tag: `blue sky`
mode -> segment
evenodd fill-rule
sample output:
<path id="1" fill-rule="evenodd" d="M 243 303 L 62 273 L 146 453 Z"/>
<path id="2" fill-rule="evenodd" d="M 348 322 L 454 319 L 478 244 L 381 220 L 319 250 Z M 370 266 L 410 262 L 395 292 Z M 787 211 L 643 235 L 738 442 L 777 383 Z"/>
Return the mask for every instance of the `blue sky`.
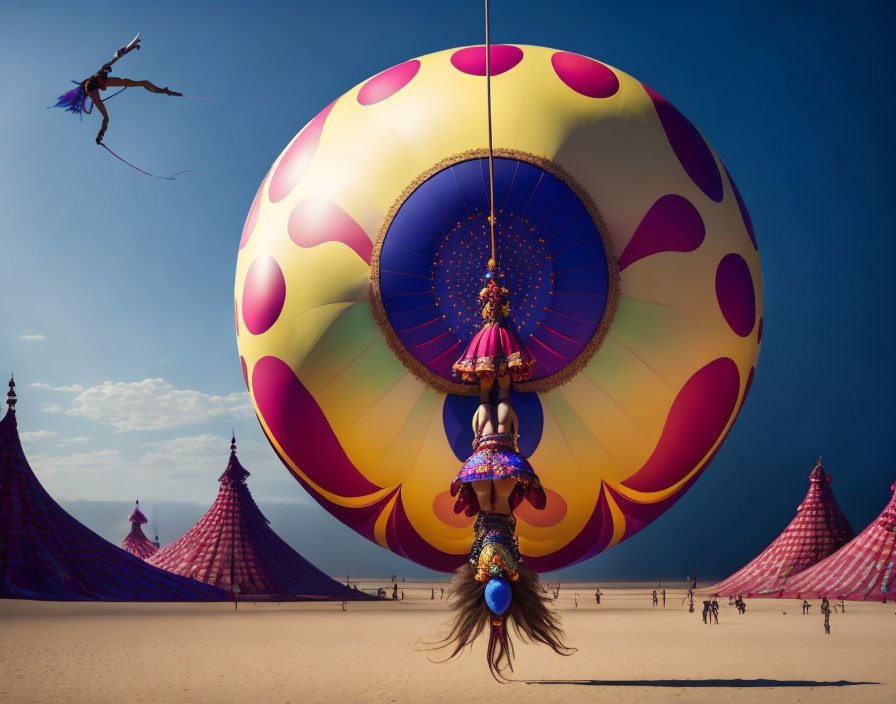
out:
<path id="1" fill-rule="evenodd" d="M 244 393 L 232 322 L 233 273 L 242 223 L 262 176 L 296 131 L 333 98 L 382 69 L 431 51 L 482 42 L 480 3 L 384 3 L 83 2 L 4 3 L 0 8 L 0 257 L 4 292 L 0 299 L 0 370 L 15 369 L 20 394 L 19 419 L 31 463 L 50 492 L 59 499 L 178 501 L 208 506 L 227 455 L 232 424 L 259 503 L 295 503 L 307 520 L 338 536 L 347 556 L 373 553 L 402 564 L 341 527 L 306 496 L 268 448 Z M 734 568 L 783 528 L 805 491 L 807 474 L 821 453 L 847 516 L 860 529 L 880 511 L 896 473 L 892 444 L 894 259 L 892 197 L 894 65 L 888 32 L 894 21 L 890 3 L 631 3 L 494 1 L 493 41 L 545 45 L 594 56 L 639 78 L 667 97 L 703 131 L 734 176 L 750 210 L 760 246 L 766 292 L 763 349 L 749 401 L 709 472 L 663 519 L 666 530 L 650 529 L 608 554 L 570 572 L 579 576 L 650 563 L 669 570 L 708 559 Z M 168 182 L 139 175 L 94 145 L 98 116 L 79 120 L 47 106 L 75 80 L 88 76 L 139 30 L 145 47 L 122 60 L 115 72 L 214 100 L 186 101 L 130 89 L 110 102 L 109 145 L 135 164 L 160 174 L 190 168 L 209 172 Z M 343 562 L 320 566 L 343 571 Z"/>

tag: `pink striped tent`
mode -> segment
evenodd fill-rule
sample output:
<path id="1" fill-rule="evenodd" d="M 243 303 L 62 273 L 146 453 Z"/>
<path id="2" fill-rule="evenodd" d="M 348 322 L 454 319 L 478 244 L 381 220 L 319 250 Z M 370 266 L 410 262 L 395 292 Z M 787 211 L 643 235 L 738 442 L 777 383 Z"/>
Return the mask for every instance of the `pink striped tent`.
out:
<path id="1" fill-rule="evenodd" d="M 147 538 L 143 531 L 141 526 L 149 522 L 139 508 L 139 500 L 138 500 L 132 513 L 128 516 L 128 520 L 131 524 L 131 528 L 130 532 L 124 539 L 121 544 L 121 548 L 134 555 L 142 559 L 146 559 L 159 550 L 158 546 Z"/>
<path id="2" fill-rule="evenodd" d="M 208 511 L 189 532 L 148 559 L 149 563 L 178 574 L 211 584 L 247 600 L 360 600 L 374 598 L 362 592 L 349 588 L 326 575 L 302 557 L 275 533 L 253 499 L 245 481 L 250 473 L 243 468 L 237 457 L 235 439 L 232 437 L 230 459 L 224 472 L 219 479 L 220 485 L 217 497 Z"/>
<path id="3" fill-rule="evenodd" d="M 727 596 L 779 597 L 791 578 L 834 552 L 850 540 L 855 534 L 839 507 L 830 486 L 831 479 L 824 469 L 820 459 L 810 474 L 810 487 L 793 520 L 784 530 L 764 551 L 748 564 L 725 580 L 701 590 L 705 593 Z"/>
<path id="4" fill-rule="evenodd" d="M 787 584 L 784 596 L 799 598 L 818 598 L 825 597 L 837 599 L 885 601 L 896 587 L 896 482 L 890 487 L 894 494 L 879 516 L 855 538 L 835 553 L 803 572 Z"/>
<path id="5" fill-rule="evenodd" d="M 7 396 L 8 411 L 0 423 L 0 598 L 59 600 L 148 601 L 223 601 L 227 596 L 222 590 L 157 569 L 103 539 L 80 523 L 57 504 L 41 485 L 28 463 L 19 438 L 15 407 L 16 403 L 15 384 L 11 379 Z"/>

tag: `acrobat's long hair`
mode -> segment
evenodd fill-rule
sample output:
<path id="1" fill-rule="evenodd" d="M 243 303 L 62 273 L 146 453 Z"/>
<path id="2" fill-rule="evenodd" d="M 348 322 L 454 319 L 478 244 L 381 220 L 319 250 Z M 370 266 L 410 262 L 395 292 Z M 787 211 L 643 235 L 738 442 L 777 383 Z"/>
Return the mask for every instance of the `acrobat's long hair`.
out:
<path id="1" fill-rule="evenodd" d="M 512 597 L 509 607 L 500 619 L 495 619 L 485 601 L 485 583 L 474 580 L 476 570 L 470 563 L 466 563 L 456 570 L 449 586 L 449 599 L 454 618 L 451 630 L 445 638 L 434 643 L 434 648 L 450 648 L 449 660 L 457 656 L 489 627 L 487 658 L 489 669 L 497 681 L 506 680 L 502 672 L 506 667 L 512 671 L 514 651 L 507 624 L 512 624 L 515 632 L 524 642 L 543 643 L 560 655 L 568 656 L 577 651 L 564 644 L 565 636 L 557 615 L 549 606 L 551 600 L 540 592 L 538 574 L 522 564 L 518 565 L 519 579 L 510 582 Z"/>

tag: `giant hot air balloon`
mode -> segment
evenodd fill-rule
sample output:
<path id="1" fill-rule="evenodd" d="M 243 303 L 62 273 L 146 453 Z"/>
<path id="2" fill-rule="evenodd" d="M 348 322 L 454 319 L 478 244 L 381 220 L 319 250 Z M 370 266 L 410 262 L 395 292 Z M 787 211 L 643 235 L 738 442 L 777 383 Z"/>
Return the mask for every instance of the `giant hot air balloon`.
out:
<path id="1" fill-rule="evenodd" d="M 235 277 L 235 317 L 242 367 L 257 415 L 275 451 L 302 486 L 330 513 L 376 544 L 436 570 L 451 571 L 466 560 L 474 518 L 454 512 L 449 486 L 470 452 L 477 392 L 451 371 L 482 323 L 477 297 L 490 251 L 490 204 L 494 207 L 495 252 L 510 307 L 509 329 L 534 361 L 528 377 L 514 384 L 511 395 L 519 422 L 519 450 L 537 471 L 547 497 L 544 511 L 522 502 L 516 512 L 520 553 L 537 570 L 553 570 L 591 557 L 638 532 L 675 503 L 703 472 L 729 431 L 750 388 L 762 335 L 762 285 L 758 250 L 749 216 L 732 178 L 698 129 L 659 93 L 618 69 L 578 54 L 525 45 L 493 45 L 490 52 L 493 171 L 490 194 L 488 125 L 483 118 L 487 51 L 482 45 L 441 51 L 396 65 L 359 84 L 321 110 L 285 148 L 261 183 L 243 228 Z"/>

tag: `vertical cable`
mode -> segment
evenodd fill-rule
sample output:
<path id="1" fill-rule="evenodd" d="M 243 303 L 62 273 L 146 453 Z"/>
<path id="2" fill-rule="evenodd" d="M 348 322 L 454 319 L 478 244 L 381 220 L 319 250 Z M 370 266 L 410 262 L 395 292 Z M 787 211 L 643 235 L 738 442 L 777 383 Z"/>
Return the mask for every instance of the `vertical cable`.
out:
<path id="1" fill-rule="evenodd" d="M 488 220 L 490 227 L 491 255 L 489 267 L 496 270 L 497 266 L 495 243 L 495 228 L 494 193 L 493 146 L 491 107 L 491 85 L 490 52 L 489 11 L 489 1 L 485 0 L 485 55 L 487 99 L 488 143 L 489 189 L 489 213 Z"/>

